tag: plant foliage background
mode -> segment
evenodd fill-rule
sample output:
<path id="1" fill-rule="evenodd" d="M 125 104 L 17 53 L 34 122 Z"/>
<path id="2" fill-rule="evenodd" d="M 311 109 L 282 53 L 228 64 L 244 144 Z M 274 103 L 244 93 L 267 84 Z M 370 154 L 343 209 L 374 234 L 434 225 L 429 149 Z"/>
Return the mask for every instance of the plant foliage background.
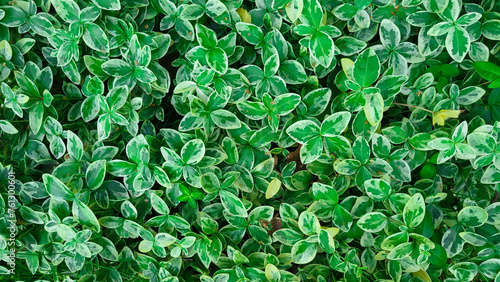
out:
<path id="1" fill-rule="evenodd" d="M 500 3 L 494 0 L 472 1 L 450 0 L 272 0 L 91 0 L 48 0 L 12 1 L 0 0 L 1 182 L 0 258 L 7 263 L 10 250 L 10 208 L 15 209 L 17 269 L 6 279 L 60 281 L 494 281 L 500 281 L 500 205 L 498 197 L 500 178 Z M 8 184 L 14 184 L 16 201 L 8 202 Z M 14 172 L 16 181 L 9 183 L 9 172 Z M 0 272 L 9 273 L 5 263 Z"/>

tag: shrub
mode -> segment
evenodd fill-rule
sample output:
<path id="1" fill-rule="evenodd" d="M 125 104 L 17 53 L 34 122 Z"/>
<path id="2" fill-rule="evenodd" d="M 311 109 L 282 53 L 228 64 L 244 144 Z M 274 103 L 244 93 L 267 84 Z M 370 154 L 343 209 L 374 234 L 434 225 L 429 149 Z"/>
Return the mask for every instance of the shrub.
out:
<path id="1" fill-rule="evenodd" d="M 18 280 L 89 281 L 427 281 L 500 281 L 500 205 L 498 201 L 500 177 L 500 5 L 498 1 L 426 0 L 278 0 L 274 1 L 200 0 L 44 0 L 12 1 L 0 0 L 1 185 L 0 251 L 3 262 L 0 272 Z M 16 253 L 15 275 L 9 264 L 11 251 Z"/>

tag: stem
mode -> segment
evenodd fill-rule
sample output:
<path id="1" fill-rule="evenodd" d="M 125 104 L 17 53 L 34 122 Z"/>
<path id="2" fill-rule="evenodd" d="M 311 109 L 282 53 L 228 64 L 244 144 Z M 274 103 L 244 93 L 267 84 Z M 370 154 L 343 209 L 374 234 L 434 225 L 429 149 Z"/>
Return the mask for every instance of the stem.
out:
<path id="1" fill-rule="evenodd" d="M 434 114 L 434 112 L 430 110 L 417 106 L 411 105 L 400 103 L 393 103 L 391 104 L 397 105 L 411 107 L 425 111 L 429 112 Z"/>

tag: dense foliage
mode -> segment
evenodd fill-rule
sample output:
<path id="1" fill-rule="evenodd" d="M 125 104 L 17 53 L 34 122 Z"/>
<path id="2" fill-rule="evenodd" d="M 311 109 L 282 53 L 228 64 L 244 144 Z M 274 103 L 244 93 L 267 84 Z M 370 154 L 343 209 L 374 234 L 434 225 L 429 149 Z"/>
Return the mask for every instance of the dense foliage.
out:
<path id="1" fill-rule="evenodd" d="M 500 2 L 491 0 L 137 0 L 0 0 L 0 187 L 0 257 L 3 262 L 0 270 L 9 279 L 59 281 L 446 281 L 500 281 L 500 204 L 498 200 L 500 169 Z M 12 250 L 16 255 L 15 275 L 7 264 Z"/>

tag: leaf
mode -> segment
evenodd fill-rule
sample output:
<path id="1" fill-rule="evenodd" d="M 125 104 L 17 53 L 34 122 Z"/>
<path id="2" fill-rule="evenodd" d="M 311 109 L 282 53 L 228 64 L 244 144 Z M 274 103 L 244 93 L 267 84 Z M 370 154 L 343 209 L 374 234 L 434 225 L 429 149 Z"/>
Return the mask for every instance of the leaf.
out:
<path id="1" fill-rule="evenodd" d="M 227 191 L 221 189 L 220 194 L 222 204 L 227 211 L 231 214 L 237 216 L 247 217 L 248 215 L 247 211 L 240 199 L 238 198 L 233 194 Z"/>
<path id="2" fill-rule="evenodd" d="M 287 84 L 299 84 L 304 83 L 307 79 L 307 75 L 303 66 L 298 62 L 294 60 L 288 60 L 281 63 L 279 68 L 278 71 L 279 76 L 284 79 Z"/>
<path id="3" fill-rule="evenodd" d="M 364 186 L 364 187 L 368 196 L 374 200 L 379 201 L 386 201 L 391 193 L 391 188 L 389 184 L 385 180 L 379 179 L 372 179 L 365 181 Z"/>
<path id="4" fill-rule="evenodd" d="M 301 148 L 300 151 L 300 159 L 304 165 L 312 162 L 316 160 L 320 157 L 323 152 L 323 143 L 321 137 L 317 136 L 317 137 L 312 138 L 305 142 Z"/>
<path id="5" fill-rule="evenodd" d="M 334 211 L 333 214 L 332 219 L 334 223 L 340 230 L 344 232 L 348 232 L 350 229 L 353 223 L 353 218 L 351 214 L 343 207 L 340 205 L 335 205 Z"/>
<path id="6" fill-rule="evenodd" d="M 459 26 L 456 26 L 450 30 L 446 38 L 445 45 L 446 43 L 446 48 L 449 54 L 454 60 L 458 62 L 462 62 L 469 50 L 470 46 L 470 38 L 468 32 L 464 28 Z"/>
<path id="7" fill-rule="evenodd" d="M 381 231 L 386 225 L 387 223 L 387 217 L 383 214 L 379 212 L 372 212 L 362 216 L 357 223 L 359 227 L 363 230 L 367 232 L 374 233 Z"/>
<path id="8" fill-rule="evenodd" d="M 89 23 L 85 24 L 85 30 L 82 38 L 87 45 L 88 46 L 93 49 L 99 52 L 104 53 L 108 53 L 109 51 L 109 42 L 107 37 L 103 30 L 97 25 L 93 23 Z"/>
<path id="9" fill-rule="evenodd" d="M 458 118 L 458 117 L 462 111 L 460 110 L 445 110 L 443 109 L 438 112 L 433 114 L 433 125 L 437 124 L 436 123 L 441 126 L 444 126 L 446 120 L 450 118 Z"/>
<path id="10" fill-rule="evenodd" d="M 18 130 L 9 122 L 5 120 L 0 120 L 0 129 L 4 132 L 8 134 L 17 134 L 18 132 Z"/>
<path id="11" fill-rule="evenodd" d="M 236 11 L 240 17 L 241 21 L 242 22 L 247 23 L 251 23 L 252 19 L 251 15 L 248 12 L 248 11 L 241 7 L 237 9 L 236 10 Z"/>
<path id="12" fill-rule="evenodd" d="M 321 3 L 316 0 L 304 0 L 302 14 L 300 18 L 301 18 L 301 22 L 305 23 L 317 29 L 318 28 L 320 27 L 321 21 L 323 17 L 323 13 Z"/>
<path id="13" fill-rule="evenodd" d="M 318 235 L 319 245 L 321 249 L 330 254 L 334 253 L 335 251 L 335 245 L 334 241 L 333 236 L 330 232 L 324 229 L 321 229 L 319 234 Z M 329 229 L 333 229 L 335 228 L 331 228 Z M 338 228 L 337 231 L 338 233 Z"/>
<path id="14" fill-rule="evenodd" d="M 328 68 L 332 62 L 334 58 L 334 45 L 333 41 L 329 36 L 324 33 L 320 31 L 313 32 L 313 34 L 309 42 L 309 48 L 311 52 L 311 56 L 323 67 Z"/>
<path id="15" fill-rule="evenodd" d="M 323 201 L 330 203 L 337 204 L 338 202 L 338 194 L 336 190 L 332 187 L 321 183 L 316 182 L 312 184 L 312 188 L 311 188 L 314 199 L 320 202 Z"/>
<path id="16" fill-rule="evenodd" d="M 67 147 L 69 155 L 71 158 L 77 161 L 81 160 L 83 155 L 83 144 L 79 137 L 77 135 L 70 131 L 68 131 L 67 134 Z"/>
<path id="17" fill-rule="evenodd" d="M 301 15 L 304 8 L 304 1 L 302 0 L 292 0 L 285 8 L 286 13 L 291 22 L 296 22 L 299 18 Z"/>
<path id="18" fill-rule="evenodd" d="M 73 203 L 72 210 L 73 215 L 77 218 L 78 222 L 84 226 L 87 227 L 96 232 L 100 232 L 100 225 L 95 215 L 90 208 L 78 199 L 75 199 Z"/>
<path id="19" fill-rule="evenodd" d="M 380 93 L 375 93 L 377 94 L 367 95 L 366 98 L 366 102 L 363 108 L 366 118 L 371 125 L 373 126 L 377 126 L 380 121 L 382 120 L 383 116 L 384 101 Z"/>
<path id="20" fill-rule="evenodd" d="M 493 81 L 499 78 L 500 78 L 500 67 L 493 63 L 489 62 L 476 62 L 473 64 L 474 68 L 480 76 L 489 81 Z"/>
<path id="21" fill-rule="evenodd" d="M 483 275 L 490 279 L 494 279 L 496 275 L 497 278 L 500 270 L 500 259 L 494 258 L 490 258 L 479 265 L 480 270 Z"/>
<path id="22" fill-rule="evenodd" d="M 57 13 L 63 20 L 70 23 L 79 21 L 80 17 L 80 10 L 76 2 L 72 0 L 53 0 L 51 2 Z"/>
<path id="23" fill-rule="evenodd" d="M 400 244 L 393 249 L 391 251 L 387 256 L 388 259 L 393 260 L 399 260 L 409 256 L 413 250 L 413 243 L 411 242 L 408 242 Z"/>
<path id="24" fill-rule="evenodd" d="M 461 210 L 458 214 L 458 221 L 466 226 L 473 227 L 478 227 L 487 222 L 488 216 L 487 212 L 483 209 L 479 207 L 475 206 L 469 206 Z"/>
<path id="25" fill-rule="evenodd" d="M 448 229 L 444 234 L 442 238 L 441 243 L 442 246 L 445 250 L 448 257 L 449 258 L 453 257 L 460 253 L 462 250 L 465 243 L 465 242 L 459 235 L 459 233 L 463 231 L 463 229 L 460 224 L 455 224 L 455 225 Z"/>
<path id="26" fill-rule="evenodd" d="M 198 139 L 193 139 L 195 140 L 191 140 L 185 144 L 182 148 L 181 153 L 181 157 L 184 163 L 188 165 L 194 165 L 200 162 L 204 156 L 205 154 L 205 146 L 202 140 Z"/>
<path id="27" fill-rule="evenodd" d="M 198 42 L 202 47 L 210 50 L 216 47 L 217 42 L 217 38 L 215 32 L 200 24 L 196 24 L 196 34 Z"/>
<path id="28" fill-rule="evenodd" d="M 305 240 L 301 240 L 293 245 L 291 252 L 293 262 L 297 264 L 306 264 L 312 261 L 316 256 L 317 251 L 317 247 L 316 243 L 310 243 Z"/>
<path id="29" fill-rule="evenodd" d="M 385 48 L 389 49 L 390 50 L 394 49 L 399 44 L 401 39 L 401 35 L 398 27 L 391 21 L 387 19 L 383 19 L 381 23 L 380 28 L 380 33 L 379 31 L 381 41 Z"/>
<path id="30" fill-rule="evenodd" d="M 245 41 L 253 45 L 255 45 L 259 43 L 263 40 L 264 36 L 264 35 L 261 29 L 257 26 L 253 24 L 241 22 L 235 24 L 235 26 L 238 32 L 242 37 Z"/>
<path id="31" fill-rule="evenodd" d="M 481 26 L 482 34 L 488 39 L 497 41 L 500 40 L 500 33 L 498 30 L 498 24 L 500 24 L 500 20 L 496 19 L 491 19 L 483 22 Z"/>
<path id="32" fill-rule="evenodd" d="M 290 136 L 294 140 L 299 143 L 304 143 L 310 139 L 319 135 L 320 131 L 320 127 L 315 123 L 309 120 L 303 120 L 305 121 L 300 121 L 295 123 L 288 127 L 286 131 Z"/>
<path id="33" fill-rule="evenodd" d="M 89 165 L 86 172 L 86 179 L 88 187 L 93 190 L 98 188 L 103 184 L 106 173 L 106 160 L 98 160 Z"/>
<path id="34" fill-rule="evenodd" d="M 414 228 L 418 225 L 424 220 L 425 212 L 425 202 L 423 196 L 419 193 L 413 195 L 406 204 L 403 211 L 403 218 L 405 223 L 408 228 Z"/>
<path id="35" fill-rule="evenodd" d="M 120 10 L 121 8 L 120 1 L 118 0 L 92 0 L 93 3 L 98 7 L 105 10 Z"/>
<path id="36" fill-rule="evenodd" d="M 306 211 L 305 211 L 300 214 L 298 221 L 298 226 L 301 231 L 306 235 L 311 236 L 309 235 L 317 234 L 321 230 L 321 226 L 318 219 L 317 218 L 313 213 Z"/>
<path id="37" fill-rule="evenodd" d="M 300 95 L 291 93 L 286 93 L 288 94 L 283 94 L 276 97 L 274 101 L 274 105 L 273 112 L 277 114 L 278 115 L 286 115 L 293 111 L 297 106 L 300 102 L 301 99 Z"/>
<path id="38" fill-rule="evenodd" d="M 378 57 L 372 49 L 367 49 L 361 53 L 356 60 L 353 67 L 353 77 L 355 81 L 363 87 L 367 87 L 371 85 L 378 79 L 380 70 L 380 63 Z"/>
<path id="39" fill-rule="evenodd" d="M 423 0 L 422 2 L 425 8 L 430 12 L 437 13 L 441 13 L 445 10 L 448 5 L 449 0 Z"/>
<path id="40" fill-rule="evenodd" d="M 349 123 L 351 117 L 351 113 L 346 111 L 341 112 L 337 112 L 327 117 L 323 122 L 321 126 L 320 131 L 321 136 L 328 137 L 333 137 L 339 135 L 345 131 Z"/>
<path id="41" fill-rule="evenodd" d="M 230 112 L 229 111 L 220 109 L 215 111 L 211 113 L 211 117 L 214 123 L 219 127 L 223 129 L 236 129 L 242 126 L 239 120 L 235 115 Z"/>
<path id="42" fill-rule="evenodd" d="M 269 199 L 273 197 L 277 194 L 281 187 L 281 182 L 279 179 L 275 178 L 269 184 L 266 190 L 266 199 Z M 274 160 L 273 161 L 274 163 Z"/>

